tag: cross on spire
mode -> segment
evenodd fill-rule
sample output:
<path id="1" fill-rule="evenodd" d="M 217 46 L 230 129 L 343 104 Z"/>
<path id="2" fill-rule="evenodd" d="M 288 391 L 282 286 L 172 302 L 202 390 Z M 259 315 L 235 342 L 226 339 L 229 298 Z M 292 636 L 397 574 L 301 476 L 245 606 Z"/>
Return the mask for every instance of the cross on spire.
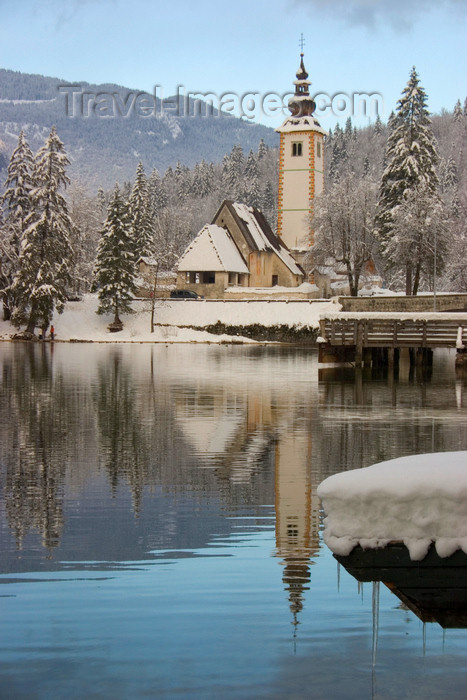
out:
<path id="1" fill-rule="evenodd" d="M 300 35 L 300 37 L 299 44 L 302 55 L 303 53 L 303 49 L 305 42 L 304 36 L 302 32 Z"/>

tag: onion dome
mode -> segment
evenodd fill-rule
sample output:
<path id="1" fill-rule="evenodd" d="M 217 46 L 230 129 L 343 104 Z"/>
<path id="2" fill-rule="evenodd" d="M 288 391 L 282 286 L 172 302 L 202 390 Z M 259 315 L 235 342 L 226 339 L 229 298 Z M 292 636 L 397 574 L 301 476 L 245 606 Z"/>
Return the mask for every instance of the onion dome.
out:
<path id="1" fill-rule="evenodd" d="M 314 100 L 310 97 L 309 90 L 309 86 L 312 82 L 308 80 L 308 74 L 305 68 L 303 59 L 304 55 L 302 52 L 300 55 L 300 66 L 296 74 L 296 80 L 294 81 L 295 89 L 294 95 L 289 99 L 288 108 L 292 115 L 296 117 L 301 116 L 311 116 L 316 107 Z"/>

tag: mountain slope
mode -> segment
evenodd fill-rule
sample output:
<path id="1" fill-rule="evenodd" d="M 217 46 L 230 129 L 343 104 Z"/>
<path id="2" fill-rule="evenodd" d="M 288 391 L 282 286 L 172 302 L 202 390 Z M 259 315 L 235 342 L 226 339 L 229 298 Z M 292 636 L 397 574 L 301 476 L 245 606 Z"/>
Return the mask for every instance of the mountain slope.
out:
<path id="1" fill-rule="evenodd" d="M 72 162 L 69 173 L 72 180 L 79 180 L 92 192 L 100 185 L 107 189 L 119 182 L 133 180 L 137 164 L 141 159 L 148 174 L 155 166 L 161 173 L 178 161 L 189 166 L 200 160 L 219 162 L 235 143 L 240 143 L 245 151 L 256 149 L 261 138 L 270 146 L 278 146 L 278 136 L 273 129 L 212 110 L 212 114 L 206 115 L 206 104 L 169 98 L 161 102 L 160 98 L 113 84 L 95 85 L 83 82 L 72 87 L 64 80 L 0 69 L 0 175 L 3 182 L 10 154 L 16 144 L 19 131 L 23 128 L 33 151 L 40 147 L 54 124 Z"/>

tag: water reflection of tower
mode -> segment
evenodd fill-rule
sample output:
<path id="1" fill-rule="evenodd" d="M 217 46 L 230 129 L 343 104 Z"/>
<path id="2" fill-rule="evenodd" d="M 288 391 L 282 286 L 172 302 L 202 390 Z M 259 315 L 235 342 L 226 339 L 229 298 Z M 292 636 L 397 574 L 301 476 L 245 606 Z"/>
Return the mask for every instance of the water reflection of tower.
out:
<path id="1" fill-rule="evenodd" d="M 278 441 L 276 449 L 275 471 L 276 547 L 277 555 L 282 558 L 284 567 L 283 580 L 289 596 L 290 609 L 293 615 L 293 625 L 298 625 L 298 613 L 303 609 L 304 591 L 309 590 L 311 557 L 317 554 L 319 547 L 319 500 L 311 482 L 311 434 L 305 429 L 299 432 L 289 431 L 283 434 Z"/>

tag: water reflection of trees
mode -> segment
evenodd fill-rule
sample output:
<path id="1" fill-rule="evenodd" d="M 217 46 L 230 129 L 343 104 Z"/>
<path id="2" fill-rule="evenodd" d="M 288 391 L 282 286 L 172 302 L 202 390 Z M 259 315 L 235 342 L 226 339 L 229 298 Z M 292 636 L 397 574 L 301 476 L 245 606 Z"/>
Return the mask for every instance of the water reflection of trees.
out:
<path id="1" fill-rule="evenodd" d="M 69 411 L 74 397 L 70 394 L 62 373 L 54 374 L 52 367 L 50 348 L 25 345 L 18 348 L 18 352 L 5 358 L 2 367 L 2 390 L 4 398 L 1 407 L 1 446 L 2 462 L 5 466 L 5 490 L 7 519 L 20 548 L 25 535 L 33 529 L 40 533 L 44 547 L 52 548 L 57 545 L 63 525 L 63 482 L 69 454 Z"/>
<path id="2" fill-rule="evenodd" d="M 118 350 L 114 350 L 109 359 L 107 355 L 99 365 L 95 401 L 97 412 L 98 439 L 99 445 L 99 461 L 104 464 L 108 474 L 112 492 L 116 492 L 119 481 L 123 476 L 130 484 L 134 500 L 135 511 L 138 512 L 149 459 L 149 447 L 146 433 L 138 406 L 137 388 L 132 381 L 128 367 L 124 364 Z"/>

